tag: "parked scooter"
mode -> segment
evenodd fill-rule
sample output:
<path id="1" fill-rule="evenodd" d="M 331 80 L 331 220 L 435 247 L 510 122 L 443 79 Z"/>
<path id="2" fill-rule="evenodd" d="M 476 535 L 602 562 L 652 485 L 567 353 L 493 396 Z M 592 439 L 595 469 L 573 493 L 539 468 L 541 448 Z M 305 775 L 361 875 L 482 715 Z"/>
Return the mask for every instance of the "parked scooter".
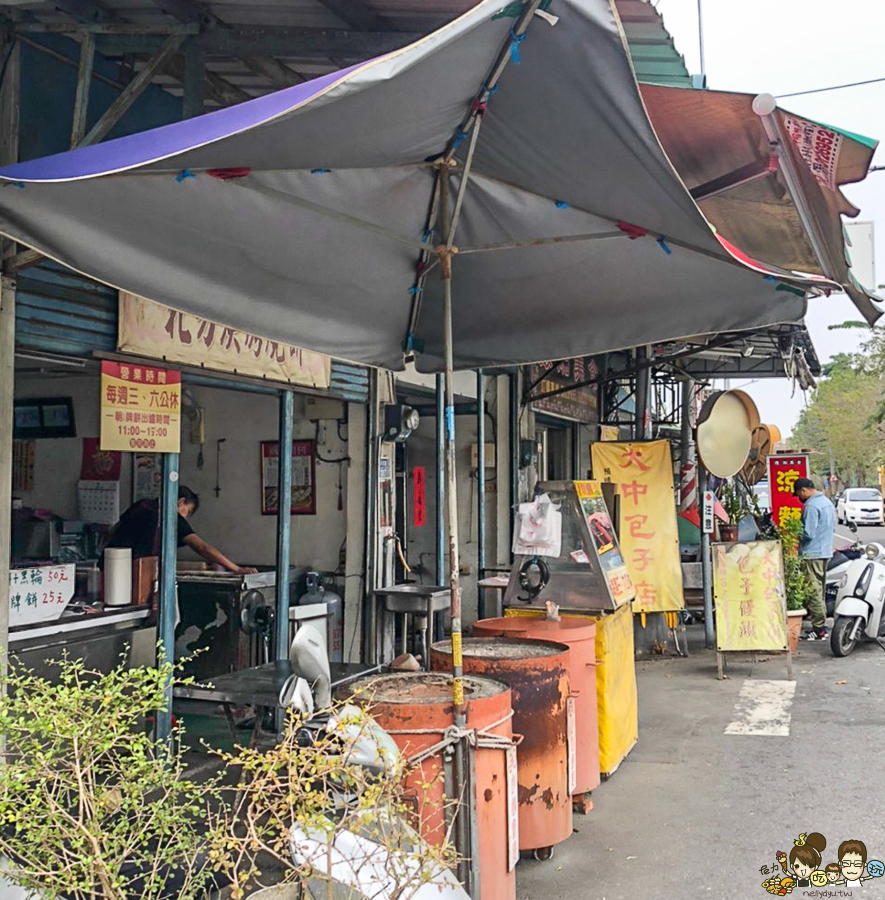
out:
<path id="1" fill-rule="evenodd" d="M 885 644 L 882 639 L 885 634 L 885 620 L 882 615 L 885 604 L 885 547 L 877 543 L 869 543 L 864 548 L 862 556 L 850 563 L 838 590 L 831 640 L 831 650 L 836 657 L 845 657 L 853 651 L 858 641 L 864 638 L 875 640 L 885 649 Z"/>
<path id="2" fill-rule="evenodd" d="M 852 562 L 858 559 L 863 555 L 864 545 L 858 541 L 854 541 L 853 543 L 836 548 L 833 555 L 828 561 L 826 569 L 825 598 L 827 616 L 833 616 L 839 587 L 845 583 L 847 572 Z"/>

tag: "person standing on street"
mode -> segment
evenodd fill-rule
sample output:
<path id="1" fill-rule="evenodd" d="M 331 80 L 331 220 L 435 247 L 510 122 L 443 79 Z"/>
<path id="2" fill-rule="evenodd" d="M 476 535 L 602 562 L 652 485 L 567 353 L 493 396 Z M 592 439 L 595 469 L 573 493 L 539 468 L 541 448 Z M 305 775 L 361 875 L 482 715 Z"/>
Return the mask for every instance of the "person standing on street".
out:
<path id="1" fill-rule="evenodd" d="M 799 551 L 804 570 L 812 585 L 813 591 L 807 602 L 812 628 L 802 636 L 804 640 L 823 640 L 828 638 L 829 633 L 826 627 L 825 584 L 827 561 L 832 557 L 835 529 L 834 507 L 829 499 L 815 488 L 813 482 L 805 477 L 795 480 L 793 493 L 803 504 L 802 516 L 803 533 L 800 539 Z"/>

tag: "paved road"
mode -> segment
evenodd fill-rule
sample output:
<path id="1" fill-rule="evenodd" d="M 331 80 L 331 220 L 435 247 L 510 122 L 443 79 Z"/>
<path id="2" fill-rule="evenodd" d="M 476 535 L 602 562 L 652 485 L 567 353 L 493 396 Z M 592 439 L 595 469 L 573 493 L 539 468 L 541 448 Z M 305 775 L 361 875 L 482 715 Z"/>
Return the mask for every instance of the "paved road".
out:
<path id="1" fill-rule="evenodd" d="M 885 819 L 881 814 L 883 755 L 885 751 L 885 654 L 875 645 L 862 645 L 848 659 L 835 659 L 825 644 L 802 644 L 794 660 L 796 687 L 785 686 L 786 671 L 781 659 L 730 664 L 728 681 L 716 681 L 714 653 L 695 649 L 689 658 L 643 662 L 637 666 L 640 708 L 640 741 L 615 774 L 594 792 L 595 808 L 585 817 L 576 817 L 574 835 L 558 847 L 551 862 L 520 861 L 518 868 L 518 900 L 673 900 L 684 897 L 741 898 L 763 896 L 761 866 L 772 865 L 778 849 L 789 853 L 800 833 L 818 831 L 828 839 L 823 864 L 835 861 L 839 843 L 849 838 L 865 841 L 870 859 L 885 860 Z M 747 717 L 742 691 L 758 689 L 760 680 L 770 680 L 783 696 L 780 722 L 787 721 L 783 736 L 725 733 Z M 885 896 L 885 876 L 850 892 L 868 897 Z M 813 889 L 796 887 L 790 897 L 818 896 Z M 692 647 L 702 641 L 702 629 L 692 625 Z"/>
<path id="2" fill-rule="evenodd" d="M 856 537 L 851 532 L 845 525 L 836 525 L 836 533 L 837 537 L 836 541 L 837 547 L 841 538 L 848 542 L 855 540 L 859 540 L 863 542 L 877 542 L 885 545 L 885 527 L 879 527 L 859 526 Z"/>

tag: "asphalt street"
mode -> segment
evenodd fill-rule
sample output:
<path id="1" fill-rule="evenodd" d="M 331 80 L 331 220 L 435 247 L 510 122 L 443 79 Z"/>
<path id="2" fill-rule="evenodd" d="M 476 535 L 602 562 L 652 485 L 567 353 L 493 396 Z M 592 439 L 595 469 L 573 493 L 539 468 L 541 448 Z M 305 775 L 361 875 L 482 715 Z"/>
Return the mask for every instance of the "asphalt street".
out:
<path id="1" fill-rule="evenodd" d="M 640 717 L 640 741 L 617 771 L 593 793 L 595 808 L 586 816 L 575 816 L 575 831 L 548 862 L 520 861 L 517 871 L 519 900 L 650 900 L 688 897 L 737 898 L 766 896 L 761 868 L 774 866 L 776 851 L 790 852 L 800 834 L 818 831 L 828 839 L 822 865 L 836 861 L 839 843 L 850 838 L 865 842 L 870 860 L 885 860 L 885 822 L 880 812 L 885 728 L 885 653 L 875 644 L 863 644 L 847 659 L 834 659 L 827 644 L 801 643 L 794 660 L 795 688 L 785 683 L 786 669 L 781 658 L 768 657 L 729 663 L 727 681 L 716 680 L 715 653 L 702 649 L 703 627 L 691 626 L 690 658 L 661 659 L 637 664 Z M 741 691 L 753 690 L 764 679 L 783 689 L 787 702 L 780 718 L 787 723 L 781 734 L 725 733 L 741 716 Z M 885 876 L 841 895 L 885 896 Z M 795 888 L 789 897 L 820 896 L 816 888 Z M 861 529 L 863 540 L 885 535 L 881 529 Z"/>

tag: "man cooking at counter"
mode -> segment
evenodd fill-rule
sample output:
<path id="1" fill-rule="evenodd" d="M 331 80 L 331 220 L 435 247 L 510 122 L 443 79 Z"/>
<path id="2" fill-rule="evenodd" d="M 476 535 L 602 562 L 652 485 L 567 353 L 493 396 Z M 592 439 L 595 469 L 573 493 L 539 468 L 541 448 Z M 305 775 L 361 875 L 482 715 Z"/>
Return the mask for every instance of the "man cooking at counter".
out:
<path id="1" fill-rule="evenodd" d="M 146 499 L 137 502 L 128 508 L 114 527 L 106 546 L 112 548 L 132 548 L 132 559 L 159 555 L 159 524 L 160 514 L 158 501 Z M 216 548 L 198 536 L 187 520 L 199 508 L 199 496 L 182 484 L 178 490 L 177 547 L 187 546 L 208 562 L 240 575 L 254 574 L 256 569 L 236 565 Z"/>

